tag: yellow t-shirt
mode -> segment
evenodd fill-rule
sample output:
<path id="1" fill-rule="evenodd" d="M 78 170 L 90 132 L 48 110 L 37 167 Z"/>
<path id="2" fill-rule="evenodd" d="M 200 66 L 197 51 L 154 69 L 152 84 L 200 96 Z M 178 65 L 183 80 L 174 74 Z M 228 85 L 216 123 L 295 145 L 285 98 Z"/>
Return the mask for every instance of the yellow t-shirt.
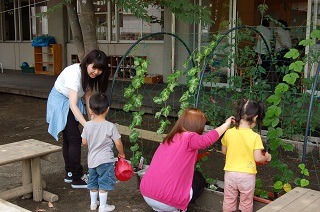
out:
<path id="1" fill-rule="evenodd" d="M 223 145 L 227 147 L 226 160 L 224 169 L 225 171 L 242 172 L 252 174 L 256 174 L 257 172 L 256 167 L 256 163 L 254 159 L 254 149 L 264 149 L 261 137 L 259 134 L 248 128 L 238 128 L 234 127 L 226 131 L 221 141 Z"/>

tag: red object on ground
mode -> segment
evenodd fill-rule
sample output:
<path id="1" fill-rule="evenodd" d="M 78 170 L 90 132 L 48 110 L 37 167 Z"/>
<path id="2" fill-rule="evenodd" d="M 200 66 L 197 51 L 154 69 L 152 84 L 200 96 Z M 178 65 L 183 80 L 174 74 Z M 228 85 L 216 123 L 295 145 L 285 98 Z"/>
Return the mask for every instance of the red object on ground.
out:
<path id="1" fill-rule="evenodd" d="M 198 161 L 203 157 L 210 154 L 210 153 L 208 150 L 207 152 L 203 152 L 205 153 L 198 154 L 197 158 L 197 162 Z"/>
<path id="2" fill-rule="evenodd" d="M 130 179 L 133 175 L 134 172 L 133 169 L 132 165 L 125 160 L 124 158 L 118 157 L 118 160 L 115 167 L 115 174 L 118 180 L 122 181 L 126 181 Z"/>
<path id="3" fill-rule="evenodd" d="M 267 164 L 267 161 L 263 161 L 265 162 L 256 162 L 256 165 L 263 165 Z M 265 154 L 265 152 L 262 152 L 263 157 Z"/>

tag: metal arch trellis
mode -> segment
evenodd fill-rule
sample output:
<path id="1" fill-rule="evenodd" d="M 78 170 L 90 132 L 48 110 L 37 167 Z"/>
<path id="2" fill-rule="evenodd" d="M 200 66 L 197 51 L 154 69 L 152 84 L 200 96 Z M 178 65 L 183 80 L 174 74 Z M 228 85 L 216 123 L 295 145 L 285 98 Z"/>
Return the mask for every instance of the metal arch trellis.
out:
<path id="1" fill-rule="evenodd" d="M 109 102 L 111 107 L 112 97 L 113 92 L 115 81 L 116 81 L 116 77 L 118 73 L 123 62 L 132 49 L 138 44 L 142 41 L 146 39 L 147 38 L 152 37 L 163 34 L 164 35 L 169 35 L 174 37 L 178 39 L 184 46 L 187 50 L 190 57 L 191 57 L 192 52 L 191 51 L 184 41 L 179 37 L 176 35 L 172 33 L 164 32 L 156 32 L 158 33 L 154 33 L 144 36 L 136 41 L 126 52 L 120 61 L 120 62 L 117 67 L 117 68 L 113 77 L 111 89 L 110 94 L 110 98 Z M 194 68 L 195 64 L 193 58 L 191 58 L 192 65 Z"/>
<path id="2" fill-rule="evenodd" d="M 260 35 L 264 42 L 267 49 L 270 60 L 272 79 L 273 82 L 274 80 L 274 64 L 271 52 L 263 35 L 257 30 L 253 27 L 249 26 L 238 26 L 231 29 L 230 29 L 223 35 L 219 38 L 216 45 L 212 50 L 208 56 L 201 72 L 201 74 L 197 92 L 196 99 L 195 107 L 198 108 L 199 99 L 200 95 L 200 91 L 202 83 L 204 76 L 205 70 L 208 64 L 210 59 L 212 58 L 213 54 L 216 49 L 218 45 L 227 35 L 233 31 L 244 28 L 250 29 L 254 31 Z M 274 85 L 272 82 L 271 89 L 274 90 Z"/>
<path id="3" fill-rule="evenodd" d="M 315 97 L 314 96 L 316 90 L 318 79 L 319 74 L 320 70 L 320 65 L 318 65 L 315 77 L 312 88 L 309 107 L 307 121 L 305 130 L 304 141 L 303 149 L 302 162 L 300 163 L 305 164 L 306 154 L 306 150 L 308 139 L 308 135 L 310 124 L 310 120 L 313 106 L 313 102 Z"/>

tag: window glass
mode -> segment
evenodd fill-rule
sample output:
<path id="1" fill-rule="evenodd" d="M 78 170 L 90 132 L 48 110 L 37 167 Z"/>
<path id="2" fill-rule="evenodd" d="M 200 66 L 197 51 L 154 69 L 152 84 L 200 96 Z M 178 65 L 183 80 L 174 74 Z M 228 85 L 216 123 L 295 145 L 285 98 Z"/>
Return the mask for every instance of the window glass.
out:
<path id="1" fill-rule="evenodd" d="M 137 40 L 143 36 L 153 33 L 158 32 L 163 32 L 164 30 L 163 17 L 163 10 L 161 7 L 155 6 L 149 6 L 148 10 L 148 15 L 152 17 L 153 20 L 150 22 L 145 21 L 139 18 L 138 18 L 133 14 L 130 11 L 128 12 L 121 10 L 119 12 L 119 16 L 120 16 L 119 20 L 120 30 L 120 40 Z M 163 35 L 159 35 L 158 37 L 151 37 L 148 39 L 153 40 L 163 40 Z"/>
<path id="2" fill-rule="evenodd" d="M 122 8 L 118 10 L 115 3 L 110 3 L 106 0 L 94 0 L 93 3 L 94 3 L 96 20 L 96 33 L 98 41 L 116 41 L 120 40 L 124 41 L 127 40 L 137 40 L 143 36 L 153 33 L 158 32 L 164 32 L 164 11 L 162 7 L 156 6 L 151 6 L 147 9 L 148 13 L 153 19 L 151 22 L 143 21 L 142 19 L 138 18 L 132 13 L 130 11 L 126 12 Z M 156 37 L 149 38 L 149 40 L 163 40 L 164 36 L 160 35 Z M 72 40 L 71 31 L 70 31 L 70 37 Z M 78 13 L 81 12 L 79 7 Z"/>
<path id="3" fill-rule="evenodd" d="M 48 11 L 47 10 L 47 6 L 45 1 L 41 0 L 35 0 L 33 6 L 31 6 L 31 10 L 32 28 L 32 32 L 33 38 L 36 37 L 43 35 L 47 35 L 48 33 L 48 21 L 47 16 L 43 16 L 39 15 L 40 13 Z"/>
<path id="4" fill-rule="evenodd" d="M 22 0 L 21 3 L 21 24 L 22 36 L 22 40 L 31 40 L 30 33 L 30 15 L 31 17 L 30 10 L 30 5 L 29 0 Z"/>
<path id="5" fill-rule="evenodd" d="M 106 40 L 107 38 L 107 7 L 106 0 L 99 0 L 94 2 L 95 9 L 96 23 L 97 24 L 96 27 L 97 39 L 100 40 Z"/>
<path id="6" fill-rule="evenodd" d="M 5 0 L 4 3 L 4 17 L 3 15 L 4 21 L 4 40 L 15 40 L 15 16 L 16 14 L 14 4 L 15 6 L 15 1 L 9 0 Z"/>
<path id="7" fill-rule="evenodd" d="M 150 22 L 143 21 L 142 28 L 142 36 L 145 36 L 152 33 L 160 32 L 164 32 L 164 13 L 163 9 L 159 6 L 150 6 L 148 9 L 148 15 L 152 17 L 152 21 Z M 148 39 L 153 40 L 162 40 L 164 39 L 164 35 L 159 35 L 156 37 L 151 37 Z"/>
<path id="8" fill-rule="evenodd" d="M 0 2 L 0 13 L 1 11 L 0 16 L 0 41 L 4 40 L 3 39 L 3 29 L 2 31 L 3 27 L 3 20 L 2 16 L 4 11 L 2 2 Z"/>

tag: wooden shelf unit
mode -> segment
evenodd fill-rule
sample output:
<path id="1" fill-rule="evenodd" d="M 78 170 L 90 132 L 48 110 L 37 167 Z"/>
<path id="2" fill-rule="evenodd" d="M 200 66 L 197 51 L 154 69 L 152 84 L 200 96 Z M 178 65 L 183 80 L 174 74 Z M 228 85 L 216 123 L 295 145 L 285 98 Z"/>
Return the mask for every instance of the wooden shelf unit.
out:
<path id="1" fill-rule="evenodd" d="M 131 79 L 135 76 L 136 70 L 135 71 L 136 66 L 134 64 L 134 57 L 132 56 L 127 56 L 124 60 L 117 74 L 116 79 L 130 80 Z M 117 68 L 121 61 L 123 57 L 124 56 L 114 56 L 110 55 L 112 56 L 108 56 L 108 66 L 110 69 L 110 74 L 109 78 L 113 78 L 115 74 Z M 134 56 L 141 58 L 145 60 L 146 58 L 146 56 Z"/>
<path id="2" fill-rule="evenodd" d="M 61 73 L 62 69 L 62 62 L 61 55 L 62 49 L 61 44 L 50 44 L 49 46 L 43 47 L 34 47 L 34 66 L 35 74 L 55 75 L 59 75 Z"/>

